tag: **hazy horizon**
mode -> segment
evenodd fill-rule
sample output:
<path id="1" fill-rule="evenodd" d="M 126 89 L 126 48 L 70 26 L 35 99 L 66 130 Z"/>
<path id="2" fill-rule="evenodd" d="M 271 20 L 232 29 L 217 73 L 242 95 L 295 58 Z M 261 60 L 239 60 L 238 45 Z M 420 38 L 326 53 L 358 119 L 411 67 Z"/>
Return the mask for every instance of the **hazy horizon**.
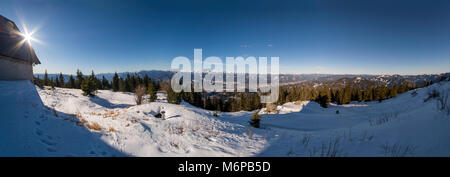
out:
<path id="1" fill-rule="evenodd" d="M 363 2 L 350 0 L 336 1 L 314 1 L 291 2 L 261 1 L 256 2 L 226 1 L 128 1 L 104 0 L 93 1 L 83 0 L 71 1 L 5 0 L 0 2 L 0 11 L 2 15 L 14 21 L 23 33 L 26 27 L 29 31 L 34 31 L 33 36 L 36 40 L 31 42 L 42 64 L 33 67 L 36 73 L 72 73 L 79 69 L 84 73 L 90 73 L 92 69 L 97 73 L 126 72 L 134 72 L 142 70 L 169 70 L 173 57 L 184 56 L 193 59 L 193 48 L 203 48 L 203 58 L 210 56 L 226 57 L 249 56 L 280 57 L 280 72 L 291 74 L 297 73 L 310 74 L 324 73 L 335 74 L 368 74 L 375 75 L 394 74 L 407 75 L 436 74 L 449 72 L 450 64 L 450 14 L 448 1 L 389 1 Z"/>
<path id="2" fill-rule="evenodd" d="M 393 73 L 395 74 L 377 74 L 357 73 L 356 74 L 350 73 L 285 73 L 281 72 L 278 74 L 282 74 L 311 75 L 396 75 L 407 76 L 412 75 L 410 76 L 421 75 L 438 75 L 448 73 L 450 73 L 450 70 L 449 72 L 431 73 L 408 74 L 399 74 Z M 157 71 L 172 71 L 168 69 L 149 69 L 147 70 L 130 71 L 116 72 L 119 73 L 136 73 L 140 72 Z M 54 75 L 58 75 L 61 73 L 64 75 L 76 75 L 76 72 L 70 73 L 59 72 L 55 72 L 51 73 L 52 72 L 47 72 L 47 74 Z M 109 72 L 97 72 L 93 70 L 96 75 L 109 74 L 113 74 L 117 71 Z M 92 70 L 86 71 L 79 70 L 84 74 L 82 75 L 89 75 L 91 74 Z M 34 72 L 34 75 L 40 75 L 45 74 L 45 70 L 44 68 L 44 72 Z"/>

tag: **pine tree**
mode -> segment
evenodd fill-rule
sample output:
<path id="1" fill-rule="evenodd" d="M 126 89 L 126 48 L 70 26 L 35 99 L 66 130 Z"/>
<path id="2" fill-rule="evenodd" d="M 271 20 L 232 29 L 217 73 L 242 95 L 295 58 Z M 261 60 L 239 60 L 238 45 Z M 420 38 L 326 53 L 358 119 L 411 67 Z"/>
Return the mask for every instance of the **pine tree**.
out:
<path id="1" fill-rule="evenodd" d="M 81 90 L 82 90 L 84 95 L 87 96 L 95 96 L 95 92 L 97 89 L 96 84 L 95 86 L 95 81 L 90 78 L 92 77 L 88 77 L 84 79 L 81 85 Z"/>
<path id="2" fill-rule="evenodd" d="M 395 85 L 390 89 L 390 93 L 389 93 L 391 98 L 393 98 L 397 96 L 397 92 L 398 88 L 397 85 Z"/>
<path id="3" fill-rule="evenodd" d="M 131 77 L 128 73 L 125 80 L 125 90 L 128 92 L 132 92 L 133 84 L 133 80 L 132 82 Z"/>
<path id="4" fill-rule="evenodd" d="M 373 100 L 373 96 L 372 91 L 373 89 L 371 85 L 368 85 L 368 86 L 364 92 L 364 98 L 365 102 L 368 102 Z"/>
<path id="5" fill-rule="evenodd" d="M 327 108 L 327 106 L 331 101 L 331 97 L 329 92 L 330 92 L 328 88 L 326 87 L 320 90 L 319 95 L 317 99 L 316 100 L 322 107 Z"/>
<path id="6" fill-rule="evenodd" d="M 34 80 L 34 84 L 41 88 L 43 88 L 44 84 L 43 80 L 40 79 L 39 74 L 37 78 L 33 76 Z"/>
<path id="7" fill-rule="evenodd" d="M 176 104 L 180 104 L 181 102 L 181 98 L 180 93 L 175 93 L 177 92 L 173 91 L 171 85 L 170 87 L 170 83 L 169 81 L 169 85 L 167 92 L 167 99 L 168 103 Z M 205 103 L 204 106 L 206 105 Z"/>
<path id="8" fill-rule="evenodd" d="M 377 87 L 375 93 L 375 100 L 378 100 L 380 102 L 386 98 L 387 94 L 387 90 L 386 86 L 382 85 L 382 86 Z"/>
<path id="9" fill-rule="evenodd" d="M 403 79 L 401 84 L 398 90 L 398 93 L 403 93 L 408 91 L 409 90 L 409 86 L 406 80 Z"/>
<path id="10" fill-rule="evenodd" d="M 363 99 L 363 93 L 359 88 L 357 91 L 357 97 L 356 97 L 358 102 L 361 102 Z"/>
<path id="11" fill-rule="evenodd" d="M 119 91 L 119 77 L 117 73 L 116 71 L 113 77 L 111 86 L 114 92 Z"/>
<path id="12" fill-rule="evenodd" d="M 49 86 L 50 84 L 48 76 L 47 70 L 45 70 L 44 79 L 44 84 L 45 86 Z"/>
<path id="13" fill-rule="evenodd" d="M 81 87 L 82 82 L 83 84 L 84 77 L 82 72 L 78 69 L 76 75 L 76 80 L 75 84 L 76 82 L 76 87 L 74 88 L 80 89 Z"/>
<path id="14" fill-rule="evenodd" d="M 64 88 L 66 85 L 64 79 L 64 77 L 62 73 L 60 73 L 59 78 L 59 83 L 58 87 Z"/>
<path id="15" fill-rule="evenodd" d="M 70 74 L 69 80 L 67 86 L 67 88 L 75 88 L 76 86 L 74 77 L 71 75 Z"/>
<path id="16" fill-rule="evenodd" d="M 143 79 L 142 83 L 143 85 L 147 85 L 147 87 L 150 83 L 151 82 L 150 79 L 147 74 L 146 74 Z"/>
<path id="17" fill-rule="evenodd" d="M 59 87 L 61 85 L 58 78 L 56 77 L 54 81 L 54 87 Z"/>
<path id="18" fill-rule="evenodd" d="M 126 88 L 126 84 L 124 80 L 122 79 L 124 78 L 120 78 L 118 82 L 118 91 L 122 92 L 126 92 L 127 91 Z"/>
<path id="19" fill-rule="evenodd" d="M 147 92 L 149 95 L 150 96 L 149 99 L 150 102 L 154 102 L 157 98 L 157 93 L 155 89 L 154 84 L 151 82 L 148 83 L 148 88 Z"/>
<path id="20" fill-rule="evenodd" d="M 340 89 L 336 91 L 336 99 L 337 103 L 341 105 L 344 104 L 345 104 L 344 91 L 343 89 Z"/>
<path id="21" fill-rule="evenodd" d="M 343 104 L 348 104 L 351 100 L 351 94 L 352 90 L 350 86 L 351 85 L 347 85 L 344 89 L 344 93 L 343 97 L 344 96 L 343 100 Z"/>
<path id="22" fill-rule="evenodd" d="M 111 85 L 110 85 L 108 80 L 107 80 L 105 76 L 102 76 L 102 81 L 101 85 L 102 85 L 101 87 L 103 90 L 107 90 L 111 89 Z"/>
<path id="23" fill-rule="evenodd" d="M 91 77 L 90 75 L 90 79 L 93 83 L 96 91 L 97 90 L 100 88 L 101 88 L 101 82 L 95 75 L 94 71 L 92 69 Z"/>
<path id="24" fill-rule="evenodd" d="M 55 81 L 54 83 L 53 78 L 50 78 L 50 83 L 49 84 L 53 90 L 55 87 Z"/>

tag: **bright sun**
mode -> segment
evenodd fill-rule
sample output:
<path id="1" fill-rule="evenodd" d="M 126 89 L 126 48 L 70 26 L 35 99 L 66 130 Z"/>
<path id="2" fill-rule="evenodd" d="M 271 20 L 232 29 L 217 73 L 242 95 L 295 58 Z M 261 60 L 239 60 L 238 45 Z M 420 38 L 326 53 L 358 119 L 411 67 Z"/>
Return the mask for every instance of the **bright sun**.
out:
<path id="1" fill-rule="evenodd" d="M 24 34 L 23 35 L 25 40 L 29 42 L 33 39 L 32 38 L 31 34 L 26 33 Z"/>

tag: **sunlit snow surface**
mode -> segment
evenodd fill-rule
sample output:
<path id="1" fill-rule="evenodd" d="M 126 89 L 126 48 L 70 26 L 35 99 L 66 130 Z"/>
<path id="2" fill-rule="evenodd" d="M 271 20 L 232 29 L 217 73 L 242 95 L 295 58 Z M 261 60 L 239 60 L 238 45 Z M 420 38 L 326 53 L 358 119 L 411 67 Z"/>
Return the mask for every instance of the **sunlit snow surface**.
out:
<path id="1" fill-rule="evenodd" d="M 269 114 L 262 111 L 261 129 L 251 128 L 248 122 L 254 112 L 219 113 L 218 117 L 213 116 L 213 112 L 200 109 L 186 103 L 180 105 L 168 104 L 163 93 L 158 93 L 158 101 L 137 106 L 135 102 L 134 94 L 99 90 L 97 96 L 92 98 L 83 96 L 81 91 L 76 89 L 49 88 L 43 89 L 36 87 L 28 81 L 0 81 L 0 127 L 0 156 L 450 156 L 450 117 L 446 112 L 438 110 L 436 98 L 424 102 L 430 89 L 440 90 L 441 95 L 450 93 L 450 85 L 447 81 L 417 91 L 417 95 L 413 96 L 412 91 L 402 94 L 395 98 L 381 102 L 355 103 L 344 106 L 332 104 L 327 108 L 322 108 L 315 102 L 288 103 L 277 107 L 277 112 Z M 166 113 L 166 120 L 155 118 L 155 114 L 163 109 Z M 88 129 L 95 123 L 99 125 L 100 130 Z"/>

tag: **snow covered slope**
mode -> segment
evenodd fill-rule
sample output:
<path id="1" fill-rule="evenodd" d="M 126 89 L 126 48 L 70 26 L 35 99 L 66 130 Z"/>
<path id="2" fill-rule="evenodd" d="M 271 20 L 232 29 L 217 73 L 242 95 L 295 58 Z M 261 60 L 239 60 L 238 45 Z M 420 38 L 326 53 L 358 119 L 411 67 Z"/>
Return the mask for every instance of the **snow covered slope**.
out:
<path id="1" fill-rule="evenodd" d="M 431 89 L 437 89 L 442 96 L 450 93 L 450 83 L 446 82 L 418 90 L 416 95 L 412 91 L 382 102 L 358 103 L 347 105 L 330 105 L 328 109 L 322 108 L 315 102 L 288 103 L 277 108 L 278 114 L 262 114 L 261 129 L 251 128 L 248 122 L 253 112 L 220 113 L 216 118 L 212 113 L 185 103 L 178 105 L 166 103 L 164 93 L 158 93 L 158 102 L 135 105 L 133 93 L 122 93 L 107 91 L 99 91 L 96 97 L 84 97 L 81 91 L 76 89 L 39 89 L 28 81 L 0 81 L 0 156 L 450 156 L 450 117 L 446 112 L 437 109 L 437 99 L 424 100 Z M 153 116 L 162 110 L 166 112 L 166 121 Z"/>

